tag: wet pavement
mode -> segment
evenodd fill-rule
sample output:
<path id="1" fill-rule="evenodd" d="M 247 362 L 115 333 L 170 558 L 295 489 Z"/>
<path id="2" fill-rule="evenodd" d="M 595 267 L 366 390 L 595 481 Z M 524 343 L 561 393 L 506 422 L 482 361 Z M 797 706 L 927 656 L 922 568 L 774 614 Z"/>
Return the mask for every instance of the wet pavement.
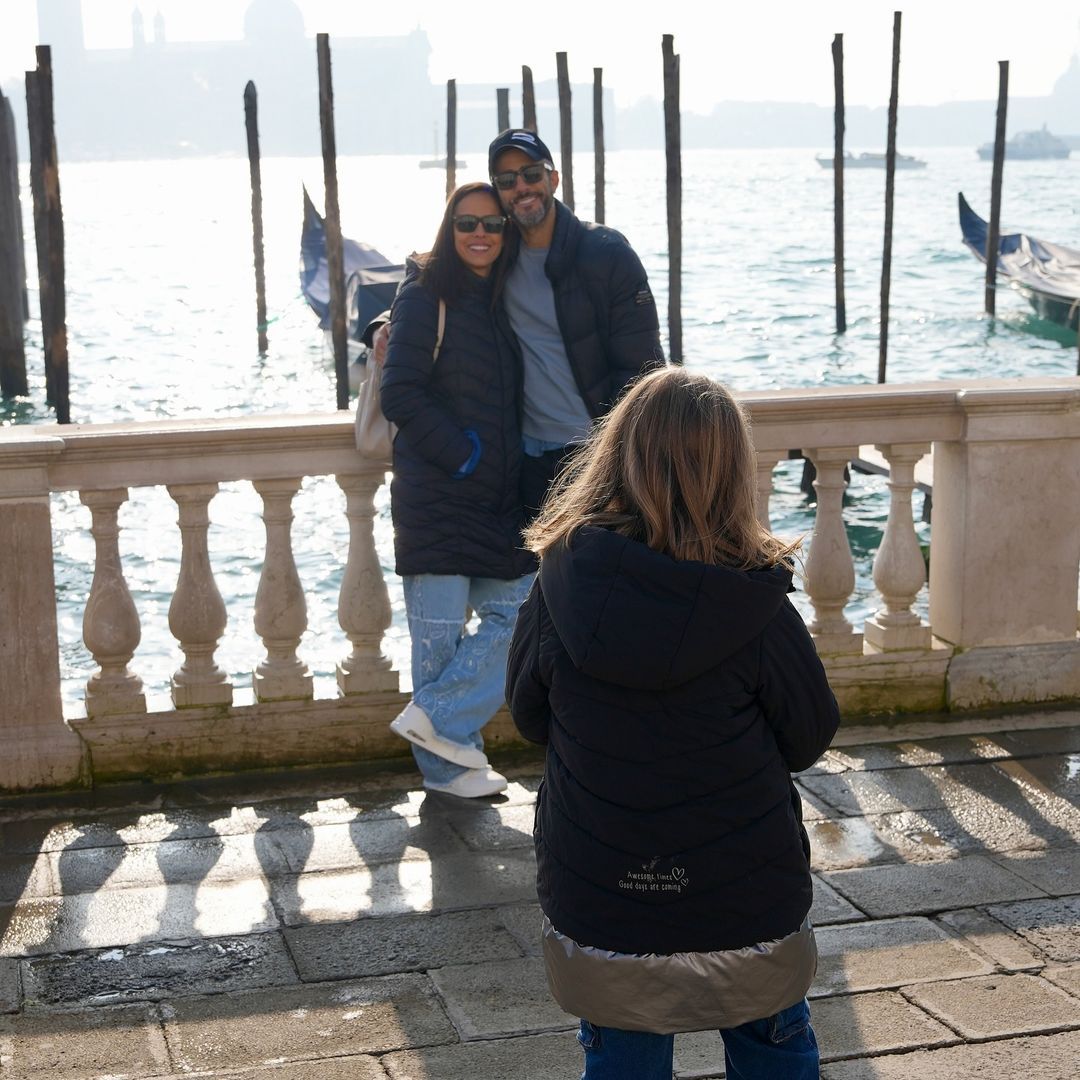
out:
<path id="1" fill-rule="evenodd" d="M 505 798 L 471 802 L 422 792 L 411 763 L 117 788 L 60 797 L 11 799 L 0 803 L 0 1080 L 39 1078 L 239 1077 L 262 1080 L 571 1080 L 581 1073 L 574 1023 L 549 998 L 537 946 L 539 916 L 533 884 L 532 807 L 543 761 L 520 751 L 494 760 L 513 781 Z M 892 729 L 844 729 L 825 759 L 799 778 L 813 850 L 820 965 L 810 1001 L 828 1080 L 944 1080 L 1004 1076 L 1076 1080 L 1080 1066 L 1080 711 L 986 717 Z M 677 1077 L 722 1077 L 723 1047 L 714 1032 L 676 1038 Z"/>

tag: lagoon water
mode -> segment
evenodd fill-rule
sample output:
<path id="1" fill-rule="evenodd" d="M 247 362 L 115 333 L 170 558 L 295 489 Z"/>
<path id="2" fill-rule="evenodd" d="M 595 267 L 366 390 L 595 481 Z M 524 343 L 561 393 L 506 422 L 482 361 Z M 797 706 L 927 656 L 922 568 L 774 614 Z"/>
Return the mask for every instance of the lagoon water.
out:
<path id="1" fill-rule="evenodd" d="M 334 410 L 334 366 L 313 316 L 298 293 L 301 183 L 322 203 L 322 162 L 307 158 L 262 161 L 270 352 L 257 355 L 247 162 L 243 159 L 60 164 L 65 223 L 72 418 L 76 423 Z M 741 389 L 876 381 L 885 171 L 846 171 L 847 334 L 836 336 L 832 266 L 832 176 L 805 150 L 715 150 L 684 153 L 684 361 Z M 994 321 L 982 315 L 984 269 L 961 244 L 955 196 L 962 189 L 976 211 L 988 217 L 990 169 L 970 148 L 903 149 L 928 161 L 927 169 L 896 173 L 888 382 L 1076 373 L 1076 336 L 1034 319 L 1021 297 L 1002 289 Z M 429 245 L 442 211 L 444 176 L 409 157 L 341 158 L 338 169 L 343 232 L 373 244 L 394 261 Z M 180 563 L 175 506 L 163 488 L 134 489 L 120 516 L 123 565 L 142 620 L 142 641 L 133 663 L 152 699 L 167 692 L 169 677 L 183 659 L 167 628 L 167 611 Z M 334 695 L 333 664 L 349 651 L 336 621 L 337 594 L 347 541 L 342 494 L 331 478 L 310 478 L 294 501 L 296 561 L 307 592 L 310 628 L 300 648 L 316 676 L 316 696 Z M 262 653 L 250 622 L 263 547 L 260 501 L 248 484 L 226 485 L 211 504 L 211 558 L 231 619 L 217 658 L 243 689 Z M 607 217 L 642 255 L 665 324 L 667 303 L 665 165 L 662 151 L 608 154 Z M 88 514 L 74 492 L 54 496 L 54 527 L 65 705 L 69 715 L 78 715 L 83 685 L 95 666 L 81 642 L 81 621 L 94 561 Z M 1006 163 L 1002 225 L 1080 248 L 1080 209 L 1074 199 L 1080 160 Z M 859 620 L 875 607 L 869 563 L 888 509 L 881 479 L 855 476 L 845 517 L 859 573 L 848 615 Z M 384 487 L 379 494 L 376 539 L 395 607 L 388 647 L 408 686 L 408 644 Z M 793 462 L 777 469 L 773 527 L 786 534 L 808 531 L 813 520 Z M 28 326 L 31 399 L 0 403 L 2 423 L 48 423 L 37 323 Z M 591 155 L 579 155 L 575 160 L 576 210 L 587 219 L 593 211 Z M 459 181 L 482 176 L 483 154 L 467 154 Z M 29 267 L 34 266 L 28 190 L 23 189 Z"/>

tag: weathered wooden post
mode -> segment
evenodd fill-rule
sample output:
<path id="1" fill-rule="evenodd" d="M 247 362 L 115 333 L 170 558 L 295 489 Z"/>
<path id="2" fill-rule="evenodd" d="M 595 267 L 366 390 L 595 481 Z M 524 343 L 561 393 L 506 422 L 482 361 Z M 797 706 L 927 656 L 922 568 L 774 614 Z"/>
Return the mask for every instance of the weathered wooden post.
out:
<path id="1" fill-rule="evenodd" d="M 834 267 L 835 277 L 836 330 L 838 334 L 846 332 L 845 266 L 844 255 L 844 145 L 845 123 L 843 57 L 843 34 L 835 34 L 832 46 L 835 97 L 834 116 Z"/>
<path id="2" fill-rule="evenodd" d="M 446 156 L 446 195 L 448 199 L 456 186 L 456 79 L 448 79 L 447 84 Z"/>
<path id="3" fill-rule="evenodd" d="M 569 209 L 574 210 L 574 201 L 572 160 L 573 150 L 571 108 L 571 90 L 568 71 L 567 56 L 565 52 L 556 52 L 560 128 L 561 158 L 560 171 L 561 199 Z"/>
<path id="4" fill-rule="evenodd" d="M 1008 87 L 1009 61 L 999 61 L 999 83 L 991 190 L 991 206 L 986 249 L 985 312 L 993 317 L 996 310 L 996 283 L 997 261 L 1000 236 L 1000 217 L 1005 147 Z"/>
<path id="5" fill-rule="evenodd" d="M 13 189 L 16 193 L 16 214 L 18 261 L 18 276 L 22 284 L 21 297 L 21 306 L 23 321 L 28 321 L 30 317 L 25 254 L 25 244 L 18 169 L 17 141 L 14 116 L 10 100 L 5 98 L 0 92 L 0 98 L 4 103 L 4 116 L 1 121 L 7 126 L 9 144 L 14 148 L 11 159 Z"/>
<path id="6" fill-rule="evenodd" d="M 605 158 L 602 68 L 596 67 L 594 71 L 593 103 L 594 155 L 594 187 L 595 209 L 594 220 L 598 223 L 605 223 Z"/>
<path id="7" fill-rule="evenodd" d="M 522 128 L 537 132 L 535 95 L 533 77 L 531 67 L 522 65 L 522 97 L 523 115 Z"/>
<path id="8" fill-rule="evenodd" d="M 8 397 L 25 396 L 29 393 L 26 371 L 24 339 L 25 262 L 22 250 L 21 207 L 19 188 L 17 152 L 12 112 L 8 101 L 0 92 L 0 396 Z"/>
<path id="9" fill-rule="evenodd" d="M 349 406 L 348 360 L 345 309 L 345 290 L 336 162 L 336 145 L 333 106 L 333 95 L 329 36 L 321 32 L 316 38 L 319 84 L 320 122 L 325 194 L 325 224 L 326 248 L 330 293 L 331 331 L 335 362 L 337 409 L 347 410 Z"/>
<path id="10" fill-rule="evenodd" d="M 262 211 L 261 172 L 258 126 L 257 90 L 253 81 L 248 81 L 244 91 L 245 120 L 251 191 L 251 209 L 253 232 L 253 247 L 257 313 L 258 350 L 261 356 L 268 352 L 263 228 Z"/>
<path id="11" fill-rule="evenodd" d="M 26 73 L 28 118 L 30 136 L 32 188 L 35 226 L 39 259 L 39 285 L 47 393 L 56 413 L 58 423 L 70 424 L 68 353 L 67 347 L 63 220 L 54 125 L 53 90 L 50 46 L 39 45 L 36 49 L 37 69 Z"/>
<path id="12" fill-rule="evenodd" d="M 497 133 L 504 131 L 510 127 L 509 92 L 509 88 L 497 88 L 496 92 L 497 98 Z"/>
<path id="13" fill-rule="evenodd" d="M 680 74 L 679 56 L 673 52 L 673 35 L 662 35 L 665 143 L 667 170 L 667 212 L 669 267 L 669 292 L 668 311 L 669 333 L 669 358 L 673 363 L 681 364 L 683 360 L 681 305 L 681 277 L 682 255 L 681 212 L 682 193 L 681 162 Z"/>
<path id="14" fill-rule="evenodd" d="M 897 119 L 901 24 L 901 12 L 894 12 L 891 86 L 888 116 L 888 129 L 886 155 L 886 177 L 884 243 L 881 288 L 881 304 L 879 346 L 878 383 L 884 383 L 886 379 L 891 268 Z"/>

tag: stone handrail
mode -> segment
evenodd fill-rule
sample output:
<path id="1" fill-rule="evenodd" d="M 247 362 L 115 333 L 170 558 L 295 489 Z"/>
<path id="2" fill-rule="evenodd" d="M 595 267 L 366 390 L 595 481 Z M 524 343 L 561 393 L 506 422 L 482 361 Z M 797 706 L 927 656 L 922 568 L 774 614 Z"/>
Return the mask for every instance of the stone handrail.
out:
<path id="1" fill-rule="evenodd" d="M 359 458 L 352 445 L 351 416 L 333 415 L 3 429 L 0 442 L 0 791 L 59 786 L 118 777 L 349 760 L 399 752 L 385 725 L 405 700 L 382 644 L 391 609 L 373 538 L 373 499 L 386 471 Z M 1080 561 L 1080 381 L 1061 378 L 787 390 L 742 394 L 753 418 L 762 518 L 767 519 L 773 467 L 797 447 L 816 465 L 817 514 L 805 566 L 805 588 L 814 612 L 810 626 L 842 706 L 849 713 L 956 708 L 1080 696 L 1080 653 L 1077 641 L 1077 568 Z M 171 678 L 172 710 L 149 712 L 139 675 L 129 667 L 140 638 L 139 614 L 123 574 L 117 514 L 132 487 L 164 486 L 177 505 L 182 550 L 180 573 L 167 618 L 185 660 Z M 343 638 L 336 699 L 317 699 L 297 647 L 307 625 L 306 605 L 292 550 L 292 500 L 305 476 L 332 476 L 345 493 L 350 540 L 337 607 Z M 235 705 L 231 683 L 213 657 L 227 620 L 207 550 L 207 532 L 220 483 L 248 480 L 262 498 L 266 543 L 253 620 L 266 655 L 252 658 L 254 704 Z M 61 706 L 50 509 L 52 492 L 76 492 L 91 512 L 95 560 L 83 636 L 97 667 L 86 688 L 86 717 L 64 719 Z M 846 466 L 863 444 L 876 445 L 890 465 L 888 522 L 873 567 L 880 609 L 860 628 L 843 614 L 854 587 L 854 569 L 842 515 Z M 910 511 L 915 467 L 933 449 L 933 514 L 928 625 L 912 608 L 927 575 Z M 491 727 L 495 742 L 513 737 L 504 717 Z"/>

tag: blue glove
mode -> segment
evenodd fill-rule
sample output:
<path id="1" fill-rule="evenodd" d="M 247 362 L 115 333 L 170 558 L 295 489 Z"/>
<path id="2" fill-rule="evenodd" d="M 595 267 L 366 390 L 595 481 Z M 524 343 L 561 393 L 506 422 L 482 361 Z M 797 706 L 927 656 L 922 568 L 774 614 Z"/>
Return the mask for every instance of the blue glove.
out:
<path id="1" fill-rule="evenodd" d="M 481 443 L 478 435 L 473 429 L 465 429 L 464 434 L 472 444 L 473 450 L 468 459 L 464 464 L 454 475 L 455 479 L 465 478 L 474 472 L 481 457 Z"/>

